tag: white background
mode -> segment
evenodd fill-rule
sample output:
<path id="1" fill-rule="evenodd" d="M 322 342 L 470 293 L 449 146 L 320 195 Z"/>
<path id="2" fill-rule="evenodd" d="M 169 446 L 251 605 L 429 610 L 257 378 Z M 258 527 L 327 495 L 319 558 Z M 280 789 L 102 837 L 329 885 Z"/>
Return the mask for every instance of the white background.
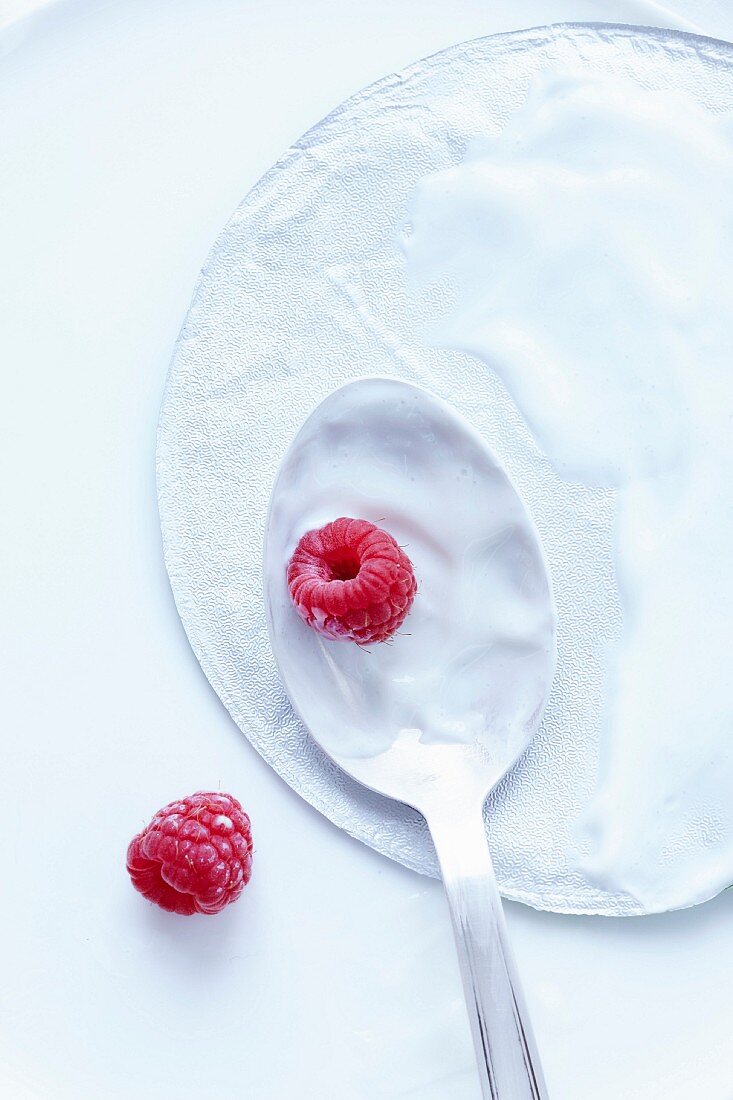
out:
<path id="1" fill-rule="evenodd" d="M 155 424 L 168 361 L 200 264 L 238 200 L 289 144 L 343 98 L 385 73 L 464 38 L 542 22 L 585 18 L 683 25 L 645 1 L 311 0 L 58 0 L 38 15 L 14 21 L 32 2 L 0 2 L 0 199 L 0 258 L 2 697 L 1 851 L 0 1093 L 16 1098 L 127 1097 L 162 1100 L 196 1093 L 250 1098 L 475 1100 L 472 1059 L 441 887 L 390 863 L 343 835 L 290 792 L 255 755 L 204 681 L 178 622 L 161 560 L 154 485 Z M 508 904 L 508 916 L 554 1100 L 733 1100 L 733 891 L 696 911 L 631 921 L 558 918 Z M 126 843 L 160 804 L 205 786 L 238 794 L 253 818 L 257 851 L 253 881 L 241 902 L 217 918 L 177 919 L 147 906 L 132 890 L 123 871 Z M 673 6 L 712 34 L 733 36 L 733 5 L 694 0 Z"/>

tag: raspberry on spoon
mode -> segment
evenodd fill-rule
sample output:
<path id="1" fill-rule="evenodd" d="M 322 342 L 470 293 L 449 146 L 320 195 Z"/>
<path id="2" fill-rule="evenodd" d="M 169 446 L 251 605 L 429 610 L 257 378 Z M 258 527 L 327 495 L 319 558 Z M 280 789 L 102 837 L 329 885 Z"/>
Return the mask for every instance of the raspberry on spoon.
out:
<path id="1" fill-rule="evenodd" d="M 390 534 L 365 520 L 342 517 L 302 536 L 290 560 L 287 570 L 287 582 L 291 598 L 300 617 L 317 632 L 328 638 L 350 640 L 363 645 L 387 640 L 398 630 L 412 606 L 417 586 L 411 562 Z"/>
<path id="2" fill-rule="evenodd" d="M 215 914 L 238 898 L 251 876 L 253 844 L 249 817 L 236 799 L 229 795 L 215 792 L 200 792 L 169 804 L 158 812 L 147 827 L 131 841 L 127 853 L 127 868 L 134 886 L 144 897 L 169 911 L 184 915 L 196 913 Z"/>

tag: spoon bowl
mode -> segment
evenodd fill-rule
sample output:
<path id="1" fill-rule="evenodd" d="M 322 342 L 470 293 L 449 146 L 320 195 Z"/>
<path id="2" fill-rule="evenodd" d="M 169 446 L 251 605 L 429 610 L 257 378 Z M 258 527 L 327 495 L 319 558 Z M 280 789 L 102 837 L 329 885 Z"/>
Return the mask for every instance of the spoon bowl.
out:
<path id="1" fill-rule="evenodd" d="M 555 668 L 555 611 L 544 557 L 533 522 L 492 450 L 455 410 L 421 388 L 398 380 L 374 378 L 351 383 L 330 394 L 306 420 L 285 456 L 272 493 L 265 544 L 266 607 L 272 647 L 290 700 L 311 734 L 335 763 L 368 788 L 410 805 L 426 816 L 435 843 L 452 912 L 484 1096 L 512 1100 L 546 1096 L 510 952 L 484 832 L 482 810 L 485 797 L 527 748 L 540 722 Z M 291 603 L 286 582 L 286 566 L 302 534 L 342 515 L 371 520 L 391 533 L 411 557 L 419 592 L 401 631 L 389 642 L 366 648 L 322 637 L 301 621 Z"/>

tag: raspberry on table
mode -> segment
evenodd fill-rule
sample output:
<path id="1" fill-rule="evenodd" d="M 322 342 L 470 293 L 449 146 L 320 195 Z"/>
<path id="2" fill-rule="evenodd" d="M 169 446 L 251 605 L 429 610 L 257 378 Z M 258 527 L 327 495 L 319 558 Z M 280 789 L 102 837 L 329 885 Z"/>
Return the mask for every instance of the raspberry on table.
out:
<path id="1" fill-rule="evenodd" d="M 350 640 L 362 645 L 385 641 L 398 630 L 412 606 L 417 586 L 411 562 L 390 534 L 366 520 L 342 517 L 302 536 L 288 564 L 287 581 L 291 598 L 299 615 L 308 625 L 327 638 Z"/>
<path id="2" fill-rule="evenodd" d="M 171 803 L 158 812 L 147 827 L 131 841 L 127 853 L 127 868 L 134 886 L 144 897 L 169 911 L 184 915 L 196 913 L 215 914 L 238 898 L 251 876 L 253 846 L 250 821 L 237 799 L 227 794 L 212 792 L 198 792 L 188 797 Z"/>

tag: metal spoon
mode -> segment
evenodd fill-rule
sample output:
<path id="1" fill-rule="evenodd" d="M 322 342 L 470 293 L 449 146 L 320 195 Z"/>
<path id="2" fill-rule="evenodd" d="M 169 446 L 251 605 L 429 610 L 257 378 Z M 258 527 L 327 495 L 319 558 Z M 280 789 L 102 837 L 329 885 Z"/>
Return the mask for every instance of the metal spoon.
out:
<path id="1" fill-rule="evenodd" d="M 512 953 L 485 835 L 482 809 L 486 797 L 527 748 L 541 718 L 555 667 L 555 612 L 544 558 L 533 523 L 491 449 L 459 414 L 421 388 L 391 379 L 369 379 L 343 386 L 324 400 L 301 428 L 283 462 L 273 489 L 265 545 L 266 603 L 272 647 L 290 700 L 313 736 L 338 766 L 370 789 L 412 806 L 426 817 L 439 860 L 450 909 L 484 1098 L 495 1100 L 546 1100 L 547 1093 Z M 377 520 L 394 535 L 409 531 L 409 552 L 421 587 L 405 627 L 410 635 L 365 651 L 347 641 L 326 641 L 299 620 L 287 593 L 286 565 L 299 537 L 308 529 L 341 515 Z M 443 583 L 466 595 L 454 629 L 435 622 L 432 608 Z M 440 681 L 440 722 L 435 728 L 415 703 L 422 685 L 435 682 L 435 667 Z M 433 495 L 433 516 L 409 511 L 421 492 Z M 497 631 L 493 622 L 502 606 L 507 626 Z M 424 645 L 424 635 L 432 629 L 438 645 Z"/>

